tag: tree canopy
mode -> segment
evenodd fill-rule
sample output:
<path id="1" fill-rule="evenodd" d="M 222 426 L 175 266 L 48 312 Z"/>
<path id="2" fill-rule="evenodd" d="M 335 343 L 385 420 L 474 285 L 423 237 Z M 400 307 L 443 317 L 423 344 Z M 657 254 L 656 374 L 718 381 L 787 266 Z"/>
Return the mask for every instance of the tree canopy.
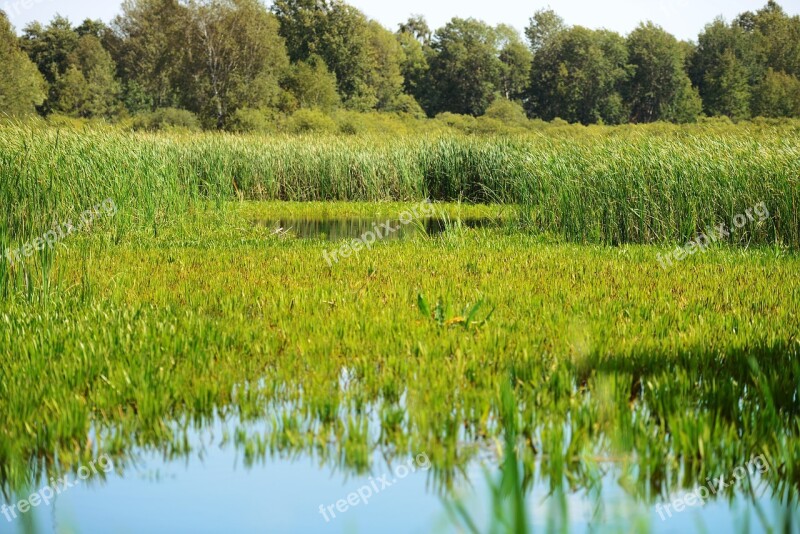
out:
<path id="1" fill-rule="evenodd" d="M 612 124 L 624 122 L 627 117 L 621 93 L 628 76 L 628 52 L 623 38 L 617 34 L 603 30 L 594 31 L 579 26 L 561 30 L 544 41 L 535 53 L 531 71 L 532 75 L 527 103 L 529 114 L 548 120 L 558 118 L 572 122 L 587 124 L 601 122 Z"/>
<path id="2" fill-rule="evenodd" d="M 626 99 L 630 106 L 630 118 L 632 122 L 652 122 L 658 120 L 678 122 L 690 122 L 700 114 L 702 104 L 698 95 L 692 86 L 685 68 L 684 50 L 673 36 L 654 24 L 649 23 L 641 25 L 629 35 L 627 40 L 628 56 L 631 67 L 631 75 L 626 85 Z"/>
<path id="3" fill-rule="evenodd" d="M 46 95 L 46 83 L 36 66 L 22 50 L 11 25 L 4 13 L 0 11 L 0 114 L 12 116 L 20 116 L 33 113 L 36 107 L 44 102 Z"/>
<path id="4" fill-rule="evenodd" d="M 0 11 L 0 114 L 58 113 L 82 118 L 114 120 L 130 116 L 170 117 L 189 114 L 205 128 L 238 130 L 246 121 L 264 122 L 301 111 L 331 113 L 337 110 L 435 116 L 444 112 L 518 122 L 521 108 L 527 117 L 587 124 L 666 121 L 689 123 L 703 114 L 745 120 L 755 117 L 796 117 L 800 115 L 800 16 L 791 16 L 773 0 L 757 11 L 742 13 L 732 21 L 714 20 L 703 29 L 696 42 L 680 41 L 652 22 L 643 23 L 627 35 L 569 25 L 553 9 L 534 11 L 522 35 L 510 25 L 493 26 L 472 18 L 456 18 L 433 30 L 422 16 L 414 15 L 392 32 L 342 0 L 274 0 L 268 8 L 263 0 L 124 0 L 120 14 L 109 23 L 88 19 L 76 26 L 62 16 L 27 25 L 18 36 Z"/>

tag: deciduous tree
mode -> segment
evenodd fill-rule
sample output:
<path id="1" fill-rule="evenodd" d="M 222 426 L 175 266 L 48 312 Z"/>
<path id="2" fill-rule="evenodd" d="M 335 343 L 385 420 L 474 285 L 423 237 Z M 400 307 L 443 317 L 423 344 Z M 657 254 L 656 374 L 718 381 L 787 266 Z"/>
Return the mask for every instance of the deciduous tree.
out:
<path id="1" fill-rule="evenodd" d="M 45 81 L 35 65 L 24 52 L 20 49 L 17 38 L 10 23 L 4 13 L 0 12 L 0 115 L 19 116 L 35 113 L 35 107 L 41 105 L 46 97 L 45 86 Z"/>
<path id="2" fill-rule="evenodd" d="M 588 124 L 600 122 L 616 124 L 627 120 L 627 112 L 621 95 L 629 76 L 628 53 L 624 39 L 616 33 L 604 30 L 596 31 L 577 26 L 559 32 L 535 53 L 531 75 L 531 85 L 527 102 L 529 114 L 549 121 L 558 118 L 573 122 Z"/>
<path id="3" fill-rule="evenodd" d="M 764 79 L 755 89 L 753 101 L 753 115 L 773 118 L 786 117 L 800 117 L 800 80 L 794 76 L 769 69 Z"/>
<path id="4" fill-rule="evenodd" d="M 633 122 L 651 122 L 659 120 L 682 122 L 691 120 L 699 114 L 701 105 L 699 97 L 695 93 L 684 67 L 685 60 L 684 49 L 676 38 L 652 23 L 641 25 L 628 36 L 627 42 L 629 58 L 633 73 L 626 87 L 626 94 Z"/>
<path id="5" fill-rule="evenodd" d="M 378 104 L 377 89 L 369 84 L 375 67 L 369 24 L 363 13 L 339 0 L 275 0 L 272 9 L 280 23 L 280 34 L 284 37 L 291 61 L 306 61 L 313 53 L 322 57 L 330 70 L 335 73 L 340 94 L 346 106 L 352 109 L 361 110 L 371 109 Z"/>
<path id="6" fill-rule="evenodd" d="M 524 30 L 529 43 L 530 48 L 534 54 L 545 46 L 560 32 L 567 29 L 565 22 L 556 12 L 550 9 L 543 9 L 536 12 L 529 21 L 529 26 Z"/>
<path id="7" fill-rule="evenodd" d="M 509 100 L 521 100 L 525 97 L 530 81 L 530 75 L 533 59 L 533 55 L 530 50 L 521 40 L 514 29 L 512 33 L 505 32 L 506 38 L 500 45 L 499 59 L 500 63 L 499 88 L 502 95 Z"/>
<path id="8" fill-rule="evenodd" d="M 120 86 L 116 78 L 116 67 L 111 56 L 103 47 L 99 39 L 91 33 L 85 33 L 78 41 L 76 48 L 69 56 L 67 72 L 57 78 L 56 85 L 57 100 L 53 104 L 54 108 L 63 113 L 86 118 L 101 117 L 111 118 L 119 111 L 119 103 Z"/>
<path id="9" fill-rule="evenodd" d="M 125 84 L 126 103 L 143 106 L 152 109 L 185 106 L 185 88 L 193 79 L 186 77 L 187 42 L 189 38 L 190 16 L 188 8 L 175 0 L 126 0 L 122 5 L 122 14 L 115 18 L 112 24 L 118 44 L 112 47 L 112 54 L 118 65 Z"/>
<path id="10" fill-rule="evenodd" d="M 704 112 L 710 116 L 728 116 L 738 120 L 749 118 L 752 88 L 763 76 L 763 58 L 756 48 L 751 30 L 746 29 L 747 23 L 728 25 L 720 18 L 705 27 L 698 40 L 698 45 L 691 62 L 689 73 L 702 98 Z"/>
<path id="11" fill-rule="evenodd" d="M 287 87 L 297 100 L 299 108 L 320 109 L 324 111 L 332 111 L 340 105 L 340 99 L 337 91 L 336 76 L 329 71 L 324 61 L 320 56 L 312 55 L 308 60 L 299 62 L 294 65 L 287 80 Z"/>
<path id="12" fill-rule="evenodd" d="M 501 67 L 497 49 L 497 36 L 494 28 L 478 20 L 454 18 L 444 27 L 436 31 L 432 47 L 435 53 L 430 60 L 429 82 L 434 93 L 430 105 L 429 114 L 437 114 L 441 112 L 449 112 L 475 116 L 482 115 L 494 98 L 497 89 Z"/>
<path id="13" fill-rule="evenodd" d="M 373 89 L 377 100 L 376 106 L 378 110 L 385 110 L 390 108 L 403 91 L 404 83 L 402 68 L 406 60 L 404 50 L 393 34 L 375 21 L 369 21 L 371 67 L 367 82 Z"/>
<path id="14" fill-rule="evenodd" d="M 189 110 L 198 114 L 207 126 L 224 128 L 229 117 L 239 108 L 259 108 L 275 106 L 282 92 L 279 82 L 286 74 L 289 64 L 283 40 L 279 35 L 277 19 L 257 0 L 194 0 L 189 3 L 190 31 L 188 73 L 192 80 L 191 86 L 185 89 Z"/>

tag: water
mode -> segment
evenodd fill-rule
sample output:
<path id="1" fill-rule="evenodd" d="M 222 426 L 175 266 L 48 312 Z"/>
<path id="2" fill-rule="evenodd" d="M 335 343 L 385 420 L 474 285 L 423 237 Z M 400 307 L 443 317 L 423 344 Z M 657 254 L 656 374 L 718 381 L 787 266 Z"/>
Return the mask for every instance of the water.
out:
<path id="1" fill-rule="evenodd" d="M 0 532 L 128 532 L 169 533 L 178 532 L 207 533 L 319 532 L 344 533 L 381 531 L 402 533 L 457 532 L 444 504 L 460 498 L 482 531 L 490 524 L 490 480 L 498 471 L 496 458 L 489 454 L 469 464 L 450 492 L 441 492 L 434 467 L 423 454 L 387 463 L 380 451 L 374 453 L 371 472 L 357 475 L 304 453 L 268 458 L 251 465 L 235 445 L 220 445 L 231 426 L 218 421 L 209 427 L 189 433 L 193 452 L 183 457 L 169 459 L 154 451 L 140 451 L 103 482 L 91 482 L 67 489 L 49 505 L 42 504 L 10 524 L 0 515 Z M 549 481 L 538 481 L 526 496 L 526 510 L 535 531 L 562 526 L 568 533 L 649 531 L 658 533 L 703 531 L 738 532 L 747 520 L 753 532 L 764 532 L 754 505 L 740 493 L 731 501 L 716 499 L 661 519 L 653 503 L 637 502 L 618 482 L 623 473 L 613 464 L 607 464 L 599 482 L 603 490 L 587 488 L 565 493 L 564 501 L 550 491 Z M 758 486 L 756 502 L 773 525 L 777 521 L 776 506 L 766 488 Z M 29 493 L 10 499 L 13 503 Z M 263 431 L 251 424 L 249 430 Z"/>
<path id="2" fill-rule="evenodd" d="M 276 232 L 302 239 L 323 239 L 331 241 L 337 241 L 360 238 L 369 232 L 380 232 L 382 236 L 379 240 L 398 240 L 422 234 L 432 236 L 444 233 L 448 227 L 455 227 L 459 226 L 473 229 L 496 226 L 500 223 L 496 219 L 472 218 L 446 222 L 442 219 L 434 218 L 416 220 L 406 224 L 399 220 L 375 219 L 342 219 L 297 219 L 263 220 L 255 221 L 256 224 L 268 227 Z"/>

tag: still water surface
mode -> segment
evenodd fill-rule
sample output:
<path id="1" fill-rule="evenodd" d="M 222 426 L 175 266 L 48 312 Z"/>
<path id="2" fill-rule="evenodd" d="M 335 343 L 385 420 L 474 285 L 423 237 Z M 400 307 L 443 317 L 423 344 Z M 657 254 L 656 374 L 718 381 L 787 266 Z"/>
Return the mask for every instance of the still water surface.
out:
<path id="1" fill-rule="evenodd" d="M 270 458 L 253 464 L 244 461 L 242 452 L 230 443 L 222 444 L 232 425 L 219 421 L 210 427 L 189 433 L 193 451 L 185 457 L 168 460 L 160 452 L 139 452 L 104 481 L 82 483 L 61 493 L 49 506 L 42 505 L 10 523 L 0 516 L 0 532 L 117 533 L 211 533 L 318 532 L 325 533 L 390 532 L 405 533 L 458 532 L 445 504 L 460 498 L 480 528 L 488 530 L 491 498 L 488 480 L 498 472 L 496 458 L 487 453 L 467 467 L 450 492 L 439 491 L 434 471 L 423 455 L 405 459 L 412 469 L 399 468 L 403 461 L 388 462 L 376 451 L 370 472 L 359 475 L 328 465 L 304 454 Z M 754 506 L 751 499 L 740 494 L 731 501 L 721 499 L 688 509 L 662 521 L 654 506 L 633 500 L 618 483 L 620 473 L 610 464 L 601 480 L 602 489 L 568 491 L 563 501 L 551 494 L 549 481 L 538 481 L 526 497 L 528 516 L 535 531 L 594 532 L 743 532 L 743 526 L 749 523 L 751 532 L 767 531 L 756 512 L 759 507 L 772 525 L 777 521 L 778 507 L 770 498 L 768 489 L 760 488 Z M 24 492 L 9 499 L 12 503 L 26 496 Z M 361 490 L 366 500 L 353 497 Z M 348 508 L 343 514 L 336 506 Z M 356 505 L 345 504 L 349 497 Z M 249 430 L 262 431 L 251 424 Z"/>
<path id="2" fill-rule="evenodd" d="M 425 234 L 432 236 L 444 233 L 449 227 L 478 228 L 497 226 L 500 222 L 495 219 L 478 218 L 474 219 L 465 219 L 449 222 L 434 218 L 418 220 L 405 224 L 398 220 L 376 219 L 296 219 L 266 220 L 256 221 L 256 224 L 268 227 L 276 232 L 302 239 L 325 239 L 331 241 L 336 241 L 361 238 L 365 234 L 376 230 L 381 231 L 383 236 L 380 240 L 397 240 Z M 386 224 L 390 225 L 394 231 L 385 233 L 381 228 Z"/>

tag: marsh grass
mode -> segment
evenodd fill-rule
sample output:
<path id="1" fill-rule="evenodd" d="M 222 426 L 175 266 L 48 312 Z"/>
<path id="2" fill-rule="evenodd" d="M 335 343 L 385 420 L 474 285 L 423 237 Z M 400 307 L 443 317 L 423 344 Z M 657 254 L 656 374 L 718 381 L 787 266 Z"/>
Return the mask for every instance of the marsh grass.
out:
<path id="1" fill-rule="evenodd" d="M 721 247 L 665 273 L 655 259 L 658 248 L 638 246 L 613 248 L 552 242 L 504 228 L 459 229 L 456 242 L 445 236 L 383 243 L 333 270 L 320 260 L 325 241 L 281 238 L 249 221 L 258 206 L 225 209 L 191 210 L 158 230 L 131 227 L 121 244 L 113 244 L 114 228 L 79 236 L 57 257 L 47 301 L 28 297 L 26 286 L 15 286 L 0 304 L 0 434 L 0 476 L 7 491 L 27 485 L 39 470 L 69 469 L 103 451 L 123 467 L 129 451 L 149 447 L 176 456 L 193 453 L 182 428 L 207 425 L 224 413 L 242 420 L 231 441 L 252 464 L 265 457 L 307 454 L 346 470 L 365 471 L 376 448 L 391 456 L 426 450 L 435 468 L 435 487 L 446 493 L 474 457 L 463 445 L 501 438 L 509 424 L 495 393 L 505 383 L 512 384 L 518 411 L 517 449 L 524 489 L 531 487 L 534 464 L 541 478 L 572 489 L 596 487 L 598 459 L 613 457 L 632 468 L 628 492 L 645 501 L 731 470 L 755 454 L 764 454 L 772 467 L 767 480 L 776 497 L 792 503 L 800 480 L 800 409 L 796 393 L 799 376 L 797 256 L 764 248 Z M 254 432 L 247 422 L 267 421 L 266 430 Z M 260 207 L 265 213 L 284 209 L 277 203 Z M 347 369 L 347 388 L 340 386 L 343 369 Z"/>
<path id="2" fill-rule="evenodd" d="M 751 226 L 731 238 L 732 244 L 774 244 L 795 248 L 800 244 L 799 200 L 800 152 L 796 128 L 790 125 L 769 127 L 731 126 L 726 130 L 691 127 L 661 130 L 632 127 L 603 130 L 594 134 L 568 136 L 533 134 L 520 136 L 474 137 L 451 135 L 404 137 L 266 137 L 211 134 L 132 134 L 111 130 L 58 130 L 32 126 L 0 126 L 0 205 L 5 206 L 5 229 L 11 239 L 29 235 L 50 224 L 53 217 L 65 217 L 81 207 L 109 197 L 128 210 L 128 218 L 114 223 L 122 234 L 128 226 L 148 226 L 154 233 L 202 200 L 221 206 L 229 200 L 340 201 L 372 202 L 430 200 L 518 205 L 521 225 L 540 233 L 559 235 L 573 242 L 609 244 L 682 243 L 714 224 L 731 221 L 733 216 L 763 201 L 772 215 L 767 223 Z"/>
<path id="3" fill-rule="evenodd" d="M 365 472 L 376 449 L 390 457 L 425 450 L 434 465 L 436 489 L 447 493 L 475 457 L 468 445 L 515 436 L 514 461 L 498 494 L 505 504 L 531 488 L 535 471 L 557 491 L 596 488 L 601 459 L 615 458 L 628 472 L 626 492 L 646 502 L 734 468 L 759 453 L 772 466 L 766 481 L 778 502 L 792 511 L 800 484 L 800 340 L 798 185 L 800 155 L 795 132 L 776 128 L 651 132 L 631 130 L 576 137 L 281 138 L 126 134 L 115 131 L 63 131 L 7 126 L 0 128 L 0 246 L 15 246 L 108 197 L 120 207 L 117 216 L 16 268 L 0 261 L 0 485 L 6 496 L 47 473 L 72 469 L 105 451 L 123 468 L 131 451 L 151 448 L 173 458 L 193 453 L 185 429 L 206 426 L 220 417 L 242 421 L 229 438 L 250 463 L 302 453 L 350 471 Z M 320 260 L 327 243 L 279 236 L 253 222 L 291 213 L 322 217 L 395 215 L 423 198 L 463 201 L 443 207 L 444 233 L 383 244 L 332 269 Z M 677 244 L 763 200 L 773 215 L 768 222 L 665 273 L 657 263 L 662 244 Z M 508 221 L 506 227 L 471 229 L 458 222 L 469 216 L 489 216 Z M 506 385 L 511 388 L 518 417 L 508 415 Z M 505 512 L 512 529 L 523 523 L 513 507 Z M 267 422 L 266 431 L 251 430 L 254 421 Z M 361 200 L 361 204 L 336 204 L 329 200 Z"/>

